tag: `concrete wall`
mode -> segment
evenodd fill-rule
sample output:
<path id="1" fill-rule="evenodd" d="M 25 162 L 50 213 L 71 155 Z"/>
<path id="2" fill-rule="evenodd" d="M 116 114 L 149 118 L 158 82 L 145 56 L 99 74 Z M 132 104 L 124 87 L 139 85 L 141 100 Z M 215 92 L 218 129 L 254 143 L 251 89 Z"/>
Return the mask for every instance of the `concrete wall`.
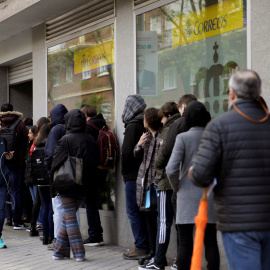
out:
<path id="1" fill-rule="evenodd" d="M 41 117 L 48 116 L 47 109 L 47 75 L 46 77 L 47 71 L 47 53 L 45 43 L 45 24 L 41 24 L 33 28 L 32 36 L 33 40 L 33 109 L 34 123 Z"/>
<path id="2" fill-rule="evenodd" d="M 250 6 L 251 14 L 251 66 L 253 70 L 257 71 L 260 76 L 262 80 L 262 95 L 265 99 L 270 108 L 270 78 L 269 74 L 270 66 L 269 55 L 269 51 L 270 37 L 268 33 L 269 31 L 270 19 L 269 15 L 270 9 L 270 0 L 262 0 L 250 1 L 251 7 Z"/>

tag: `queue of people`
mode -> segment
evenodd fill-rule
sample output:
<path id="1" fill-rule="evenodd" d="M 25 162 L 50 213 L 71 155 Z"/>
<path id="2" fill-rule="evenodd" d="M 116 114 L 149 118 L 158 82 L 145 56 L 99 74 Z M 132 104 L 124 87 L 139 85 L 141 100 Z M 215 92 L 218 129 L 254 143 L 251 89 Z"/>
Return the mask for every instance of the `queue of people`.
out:
<path id="1" fill-rule="evenodd" d="M 178 102 L 168 101 L 159 108 L 148 108 L 143 98 L 139 95 L 131 95 L 127 97 L 122 116 L 125 130 L 121 153 L 121 170 L 125 187 L 126 210 L 134 239 L 134 249 L 123 253 L 123 258 L 129 260 L 138 260 L 138 269 L 157 269 L 164 270 L 167 265 L 166 253 L 170 242 L 172 225 L 174 220 L 177 234 L 175 258 L 171 269 L 190 270 L 193 250 L 193 239 L 195 219 L 204 188 L 213 186 L 213 192 L 208 195 L 208 220 L 204 236 L 205 255 L 208 270 L 218 270 L 220 266 L 220 258 L 217 240 L 217 230 L 221 231 L 229 270 L 248 269 L 270 269 L 270 219 L 270 168 L 268 164 L 270 157 L 270 124 L 269 113 L 265 103 L 260 100 L 261 82 L 257 73 L 250 70 L 242 70 L 231 76 L 229 83 L 229 111 L 211 120 L 211 116 L 204 105 L 194 96 L 190 94 L 183 95 Z M 85 105 L 81 110 L 75 109 L 68 111 L 62 103 L 57 105 L 50 111 L 50 119 L 45 117 L 40 118 L 35 125 L 26 125 L 20 120 L 21 114 L 13 110 L 12 104 L 2 104 L 0 118 L 0 161 L 1 165 L 0 184 L 0 248 L 7 248 L 1 237 L 5 218 L 8 224 L 14 223 L 14 230 L 27 228 L 22 219 L 23 207 L 21 199 L 21 189 L 23 177 L 33 201 L 29 236 L 39 236 L 37 225 L 41 221 L 43 233 L 43 244 L 53 251 L 53 260 L 60 260 L 70 257 L 70 249 L 76 261 L 80 262 L 85 259 L 85 246 L 94 246 L 103 245 L 103 232 L 98 209 L 98 195 L 107 177 L 108 171 L 99 166 L 99 131 L 107 127 L 105 119 L 93 106 Z M 61 189 L 55 185 L 54 180 L 66 163 L 72 158 L 76 160 L 75 186 L 69 189 L 66 181 Z M 80 230 L 78 210 L 82 203 L 85 203 L 88 225 L 88 238 L 83 241 Z M 11 212 L 6 205 L 6 198 L 10 202 Z"/>

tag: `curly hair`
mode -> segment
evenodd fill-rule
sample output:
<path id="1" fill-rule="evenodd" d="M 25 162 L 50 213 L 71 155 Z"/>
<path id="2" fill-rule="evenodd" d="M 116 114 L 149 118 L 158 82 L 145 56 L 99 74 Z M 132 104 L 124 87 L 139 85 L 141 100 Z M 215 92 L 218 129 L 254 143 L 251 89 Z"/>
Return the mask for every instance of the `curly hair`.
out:
<path id="1" fill-rule="evenodd" d="M 157 131 L 162 127 L 161 118 L 159 114 L 159 110 L 155 108 L 148 108 L 145 112 L 144 116 L 145 120 L 149 127 L 155 131 Z"/>

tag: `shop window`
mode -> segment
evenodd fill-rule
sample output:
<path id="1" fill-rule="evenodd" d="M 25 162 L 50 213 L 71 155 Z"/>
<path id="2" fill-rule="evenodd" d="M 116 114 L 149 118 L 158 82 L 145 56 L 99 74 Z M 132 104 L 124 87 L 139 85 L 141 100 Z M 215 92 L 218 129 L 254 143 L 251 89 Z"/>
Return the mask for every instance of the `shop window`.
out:
<path id="1" fill-rule="evenodd" d="M 247 68 L 247 30 L 246 26 L 247 14 L 246 0 L 203 0 L 183 1 L 179 0 L 138 15 L 136 19 L 136 35 L 137 61 L 136 65 L 137 73 L 137 93 L 143 96 L 149 107 L 160 107 L 166 102 L 170 100 L 177 102 L 183 94 L 193 94 L 207 107 L 212 117 L 214 117 L 227 111 L 228 97 L 226 91 L 231 74 L 238 70 Z"/>
<path id="2" fill-rule="evenodd" d="M 97 113 L 103 113 L 105 119 L 112 130 L 115 128 L 115 114 L 114 91 L 114 26 L 110 25 L 105 27 L 78 37 L 72 39 L 48 48 L 47 57 L 48 112 L 50 115 L 50 110 L 56 105 L 60 103 L 64 104 L 68 110 L 77 108 L 80 109 L 82 104 L 95 106 Z M 98 203 L 100 209 L 109 210 L 113 210 L 115 203 L 115 169 L 104 173 L 99 191 L 100 197 Z M 110 80 L 107 76 L 98 76 L 101 75 L 109 75 Z"/>

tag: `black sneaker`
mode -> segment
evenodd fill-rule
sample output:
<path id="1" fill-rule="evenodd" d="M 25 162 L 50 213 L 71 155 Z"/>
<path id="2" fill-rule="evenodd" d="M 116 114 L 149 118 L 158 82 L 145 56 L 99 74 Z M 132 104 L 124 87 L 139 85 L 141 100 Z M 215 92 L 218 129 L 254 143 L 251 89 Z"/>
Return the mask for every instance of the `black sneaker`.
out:
<path id="1" fill-rule="evenodd" d="M 153 259 L 149 261 L 149 263 L 143 266 L 139 266 L 138 269 L 139 270 L 151 269 L 160 270 L 165 270 L 165 267 L 162 265 L 157 265 L 154 261 L 154 259 Z"/>
<path id="2" fill-rule="evenodd" d="M 13 226 L 13 224 L 11 220 L 9 219 L 6 220 L 8 221 L 4 224 L 7 226 Z"/>
<path id="3" fill-rule="evenodd" d="M 83 244 L 86 246 L 100 246 L 104 245 L 103 238 L 104 237 L 94 238 L 93 239 L 89 237 L 88 239 L 84 240 Z"/>
<path id="4" fill-rule="evenodd" d="M 23 223 L 19 223 L 15 224 L 14 222 L 14 228 L 12 229 L 17 230 L 24 230 L 28 228 L 28 226 Z"/>

